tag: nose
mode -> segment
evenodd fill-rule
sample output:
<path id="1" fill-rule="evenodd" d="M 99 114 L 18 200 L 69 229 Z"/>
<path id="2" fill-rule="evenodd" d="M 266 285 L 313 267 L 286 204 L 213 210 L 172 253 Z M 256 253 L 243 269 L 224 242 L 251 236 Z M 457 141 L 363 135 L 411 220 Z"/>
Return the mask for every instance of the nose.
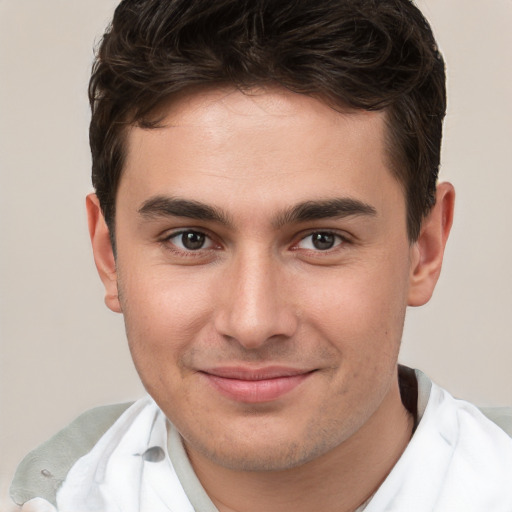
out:
<path id="1" fill-rule="evenodd" d="M 247 350 L 254 350 L 262 347 L 269 342 L 276 342 L 280 339 L 290 338 L 296 331 L 298 323 L 297 311 L 293 304 L 293 298 L 289 292 L 286 275 L 277 258 L 271 255 L 247 254 L 237 258 L 231 262 L 223 275 L 216 306 L 215 327 L 218 333 L 227 338 L 235 340 Z"/>

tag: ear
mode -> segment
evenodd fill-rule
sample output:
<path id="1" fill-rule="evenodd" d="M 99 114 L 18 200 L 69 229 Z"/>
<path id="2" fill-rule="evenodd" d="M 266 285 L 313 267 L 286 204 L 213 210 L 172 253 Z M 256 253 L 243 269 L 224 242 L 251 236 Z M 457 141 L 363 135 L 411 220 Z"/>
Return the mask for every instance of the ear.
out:
<path id="1" fill-rule="evenodd" d="M 453 221 L 455 194 L 453 186 L 449 183 L 442 183 L 437 186 L 436 203 L 422 223 L 418 239 L 413 245 L 411 251 L 411 260 L 410 283 L 408 301 L 408 306 L 421 306 L 428 302 L 431 297 L 440 274 L 443 259 L 444 251 Z"/>
<path id="2" fill-rule="evenodd" d="M 97 196 L 94 194 L 89 194 L 86 198 L 86 205 L 89 231 L 96 267 L 105 288 L 105 302 L 108 308 L 115 312 L 121 312 L 121 308 L 118 295 L 116 264 L 112 247 L 109 230 L 105 221 Z"/>

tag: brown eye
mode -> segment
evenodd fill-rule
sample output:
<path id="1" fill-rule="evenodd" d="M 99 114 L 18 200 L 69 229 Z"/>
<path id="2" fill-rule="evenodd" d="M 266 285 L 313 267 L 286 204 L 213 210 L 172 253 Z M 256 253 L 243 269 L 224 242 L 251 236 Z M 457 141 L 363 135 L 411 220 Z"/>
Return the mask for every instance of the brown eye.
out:
<path id="1" fill-rule="evenodd" d="M 346 241 L 340 235 L 327 231 L 317 231 L 309 234 L 300 241 L 297 247 L 300 249 L 304 249 L 316 251 L 326 251 L 343 244 Z"/>
<path id="2" fill-rule="evenodd" d="M 189 250 L 197 250 L 202 249 L 205 243 L 206 237 L 203 233 L 193 231 L 189 231 L 182 234 L 181 236 L 181 240 L 183 247 Z"/>
<path id="3" fill-rule="evenodd" d="M 204 249 L 211 249 L 214 245 L 211 239 L 205 233 L 194 230 L 187 230 L 175 233 L 167 238 L 166 241 L 172 244 L 179 250 L 187 252 L 188 251 L 198 251 Z"/>
<path id="4" fill-rule="evenodd" d="M 334 246 L 336 239 L 335 235 L 329 233 L 325 233 L 319 232 L 321 233 L 314 233 L 310 236 L 312 236 L 312 243 L 315 248 L 319 250 L 326 250 L 330 249 Z"/>

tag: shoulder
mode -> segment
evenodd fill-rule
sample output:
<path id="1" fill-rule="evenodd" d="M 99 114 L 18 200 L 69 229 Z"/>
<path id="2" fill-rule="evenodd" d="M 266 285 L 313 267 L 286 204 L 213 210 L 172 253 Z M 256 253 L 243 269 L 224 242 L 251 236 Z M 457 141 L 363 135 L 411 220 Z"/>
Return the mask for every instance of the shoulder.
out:
<path id="1" fill-rule="evenodd" d="M 485 417 L 504 431 L 510 437 L 512 437 L 512 407 L 479 407 L 473 406 L 474 408 L 479 410 Z M 433 385 L 432 381 L 424 373 L 419 370 L 413 370 L 417 383 L 418 394 L 417 403 L 417 407 L 419 418 L 420 420 L 423 415 L 429 402 Z M 458 403 L 468 403 L 460 400 L 457 400 Z M 403 366 L 402 369 L 409 370 Z"/>
<path id="2" fill-rule="evenodd" d="M 512 407 L 479 407 L 480 411 L 490 420 L 502 429 L 506 433 L 512 438 Z"/>
<path id="3" fill-rule="evenodd" d="M 69 470 L 78 459 L 90 451 L 102 436 L 132 403 L 123 403 L 98 407 L 85 412 L 66 427 L 26 456 L 18 467 L 9 491 L 14 502 L 20 505 L 33 498 L 38 497 L 44 498 L 51 503 L 55 504 L 55 495 L 60 485 L 64 480 Z"/>

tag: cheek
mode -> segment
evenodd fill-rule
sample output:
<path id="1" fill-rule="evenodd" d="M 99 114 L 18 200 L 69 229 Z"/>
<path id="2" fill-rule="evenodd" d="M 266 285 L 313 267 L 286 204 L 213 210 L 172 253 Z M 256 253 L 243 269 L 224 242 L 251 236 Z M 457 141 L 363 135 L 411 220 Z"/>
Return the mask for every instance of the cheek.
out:
<path id="1" fill-rule="evenodd" d="M 371 350 L 367 355 L 373 353 L 377 354 L 387 351 L 394 354 L 400 342 L 406 308 L 408 275 L 403 261 L 391 261 L 384 257 L 359 267 L 355 265 L 351 267 L 332 269 L 322 275 L 317 273 L 307 286 L 297 292 L 300 296 L 308 297 L 306 308 L 309 319 L 334 344 L 343 344 L 343 351 L 352 350 L 363 358 L 365 347 Z"/>
<path id="2" fill-rule="evenodd" d="M 143 371 L 146 366 L 153 372 L 157 368 L 167 366 L 177 366 L 182 355 L 191 342 L 205 326 L 211 314 L 211 299 L 203 280 L 199 277 L 171 274 L 165 265 L 142 271 L 133 271 L 139 267 L 130 264 L 130 274 L 123 273 L 121 265 L 119 269 L 119 280 L 120 296 L 128 340 L 134 361 L 139 371 Z"/>

